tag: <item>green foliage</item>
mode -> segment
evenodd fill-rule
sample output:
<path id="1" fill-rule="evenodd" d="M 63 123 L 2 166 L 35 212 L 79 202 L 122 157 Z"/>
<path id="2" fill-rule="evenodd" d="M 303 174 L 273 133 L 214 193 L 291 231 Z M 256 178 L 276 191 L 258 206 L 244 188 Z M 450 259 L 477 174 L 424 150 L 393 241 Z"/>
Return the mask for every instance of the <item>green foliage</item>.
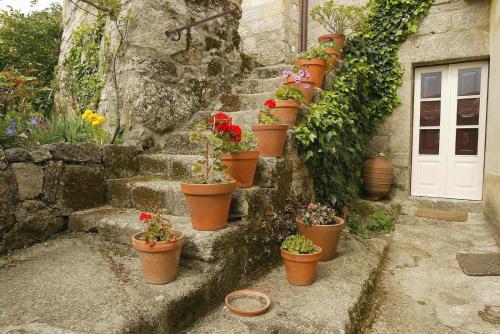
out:
<path id="1" fill-rule="evenodd" d="M 105 27 L 105 18 L 100 14 L 97 19 L 90 25 L 82 24 L 73 32 L 70 49 L 64 63 L 64 68 L 69 74 L 67 81 L 68 89 L 71 94 L 76 105 L 76 109 L 81 113 L 86 109 L 92 109 L 96 110 L 99 104 L 101 91 L 104 85 L 107 60 L 102 58 L 100 51 L 104 44 L 108 44 L 104 37 Z"/>
<path id="2" fill-rule="evenodd" d="M 259 124 L 263 124 L 270 125 L 278 124 L 279 121 L 278 120 L 273 114 L 271 109 L 269 108 L 265 108 L 261 110 L 259 114 L 258 119 Z"/>
<path id="3" fill-rule="evenodd" d="M 319 23 L 324 28 L 331 33 L 336 33 L 345 35 L 349 33 L 355 33 L 360 30 L 363 23 L 365 14 L 362 7 L 355 5 L 347 5 L 339 3 L 335 0 L 328 0 L 313 7 L 310 14 L 313 20 Z"/>
<path id="4" fill-rule="evenodd" d="M 286 238 L 282 244 L 281 248 L 293 254 L 310 254 L 315 252 L 316 248 L 311 240 L 308 239 L 302 235 L 291 235 Z"/>
<path id="5" fill-rule="evenodd" d="M 352 209 L 352 213 L 345 209 L 346 216 L 346 221 L 350 231 L 364 238 L 369 238 L 372 233 L 381 234 L 386 234 L 395 230 L 395 220 L 401 208 L 393 207 L 388 211 L 382 210 L 374 211 L 368 207 L 358 202 Z"/>
<path id="6" fill-rule="evenodd" d="M 58 60 L 62 31 L 62 7 L 57 4 L 52 4 L 49 8 L 41 11 L 36 11 L 26 14 L 16 10 L 0 10 L 0 71 L 8 70 L 16 73 L 20 76 L 31 77 L 36 77 L 31 94 L 24 101 L 25 106 L 48 115 L 53 105 L 53 93 L 51 87 L 55 74 L 55 70 Z"/>
<path id="7" fill-rule="evenodd" d="M 275 95 L 276 99 L 284 101 L 289 100 L 294 100 L 299 103 L 304 103 L 304 96 L 303 92 L 299 88 L 292 86 L 282 85 L 276 90 Z"/>
<path id="8" fill-rule="evenodd" d="M 395 219 L 394 215 L 385 211 L 377 211 L 372 214 L 370 221 L 368 221 L 367 228 L 371 231 L 384 234 L 394 231 L 395 225 Z"/>
<path id="9" fill-rule="evenodd" d="M 148 245 L 153 245 L 157 242 L 165 241 L 175 239 L 174 235 L 172 231 L 172 226 L 169 220 L 162 217 L 158 212 L 155 216 L 144 213 L 141 213 L 140 220 L 144 222 L 145 226 L 143 230 L 144 236 L 144 240 Z"/>
<path id="10" fill-rule="evenodd" d="M 240 142 L 235 142 L 227 141 L 226 143 L 227 147 L 227 151 L 233 153 L 244 152 L 256 150 L 257 146 L 258 146 L 258 142 L 254 135 L 255 134 L 251 131 L 243 130 L 242 133 L 242 138 Z"/>
<path id="11" fill-rule="evenodd" d="M 298 57 L 300 59 L 312 59 L 316 58 L 325 59 L 325 60 L 329 58 L 331 56 L 326 52 L 327 50 L 326 44 L 325 46 L 323 43 L 312 48 L 305 52 L 301 53 Z"/>
<path id="12" fill-rule="evenodd" d="M 366 149 L 371 139 L 381 124 L 398 104 L 397 88 L 401 85 L 402 72 L 398 56 L 399 47 L 409 34 L 417 30 L 419 22 L 427 13 L 433 0 L 371 0 L 369 4 L 370 12 L 363 30 L 349 41 L 345 49 L 345 56 L 341 70 L 335 78 L 332 90 L 326 91 L 322 94 L 321 101 L 310 106 L 304 125 L 296 127 L 296 133 L 301 155 L 306 162 L 314 177 L 318 200 L 335 204 L 340 208 L 352 202 L 358 195 L 361 182 L 361 167 L 367 154 Z"/>

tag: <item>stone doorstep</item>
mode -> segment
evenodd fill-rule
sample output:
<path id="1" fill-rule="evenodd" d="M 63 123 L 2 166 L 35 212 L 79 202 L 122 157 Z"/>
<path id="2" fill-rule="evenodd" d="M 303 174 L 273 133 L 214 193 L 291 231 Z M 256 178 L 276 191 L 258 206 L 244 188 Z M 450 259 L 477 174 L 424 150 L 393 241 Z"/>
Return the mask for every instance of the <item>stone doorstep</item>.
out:
<path id="1" fill-rule="evenodd" d="M 195 155 L 174 155 L 161 153 L 159 154 L 144 154 L 139 157 L 139 167 L 140 175 L 145 176 L 151 176 L 162 177 L 171 180 L 176 180 L 180 181 L 189 179 L 193 177 L 191 167 L 197 160 L 201 159 L 201 156 Z M 278 171 L 278 165 L 284 158 L 261 157 L 259 160 L 253 185 L 268 188 L 273 187 Z"/>
<path id="2" fill-rule="evenodd" d="M 419 217 L 423 217 L 441 220 L 461 222 L 466 222 L 468 219 L 468 212 L 462 211 L 454 211 L 442 210 L 432 209 L 420 208 L 416 210 L 415 216 Z"/>
<path id="3" fill-rule="evenodd" d="M 270 78 L 274 78 L 282 75 L 284 70 L 293 70 L 293 66 L 288 64 L 280 64 L 276 65 L 270 66 L 256 68 L 253 70 L 252 75 L 256 78 L 263 79 Z"/>
<path id="4" fill-rule="evenodd" d="M 121 179 L 107 180 L 107 194 L 109 203 L 114 207 L 129 208 L 134 208 L 143 211 L 154 212 L 161 208 L 166 214 L 189 217 L 189 213 L 184 196 L 180 188 L 181 181 L 169 181 L 158 178 L 141 176 L 143 177 Z M 249 215 L 250 200 L 252 196 L 259 195 L 270 197 L 272 189 L 261 188 L 255 186 L 250 188 L 238 189 L 234 190 L 229 216 L 230 220 L 237 219 Z"/>
<path id="5" fill-rule="evenodd" d="M 105 240 L 121 244 L 131 246 L 131 236 L 141 230 L 141 223 L 139 220 L 140 211 L 133 209 L 120 209 L 107 206 L 99 208 L 76 212 L 69 217 L 68 230 L 74 232 L 89 232 L 96 233 Z M 190 218 L 165 215 L 165 218 L 169 219 L 172 224 L 174 230 L 180 231 L 187 237 L 187 241 L 182 251 L 182 255 L 187 258 L 190 258 L 206 262 L 212 262 L 218 259 L 223 248 L 224 241 L 240 231 L 244 225 L 241 221 L 230 222 L 223 230 L 211 232 L 203 231 L 197 231 L 192 228 Z"/>
<path id="6" fill-rule="evenodd" d="M 290 285 L 286 280 L 286 272 L 282 264 L 271 272 L 248 287 L 266 293 L 272 300 L 271 308 L 266 314 L 253 318 L 247 318 L 234 315 L 221 304 L 213 312 L 198 321 L 185 333 L 194 334 L 233 333 L 247 334 L 260 333 L 352 333 L 360 329 L 371 300 L 372 289 L 376 283 L 377 275 L 382 266 L 389 243 L 389 239 L 375 239 L 363 240 L 353 237 L 341 239 L 336 257 L 333 261 L 319 263 L 317 276 L 314 284 L 307 287 L 301 287 Z M 223 333 L 219 330 L 224 327 Z"/>

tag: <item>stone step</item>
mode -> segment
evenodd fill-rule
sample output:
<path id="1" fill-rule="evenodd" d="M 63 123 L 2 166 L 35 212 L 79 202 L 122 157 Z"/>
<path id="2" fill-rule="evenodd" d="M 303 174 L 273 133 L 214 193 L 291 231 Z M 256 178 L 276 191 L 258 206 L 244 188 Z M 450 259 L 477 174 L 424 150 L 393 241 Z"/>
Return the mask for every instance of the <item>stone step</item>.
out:
<path id="1" fill-rule="evenodd" d="M 257 68 L 253 71 L 252 75 L 256 78 L 264 79 L 269 78 L 273 78 L 282 76 L 284 70 L 293 70 L 293 66 L 288 64 L 279 64 L 277 65 Z"/>
<path id="2" fill-rule="evenodd" d="M 252 125 L 258 122 L 258 116 L 261 109 L 253 109 L 249 110 L 245 110 L 233 112 L 227 112 L 227 114 L 233 118 L 233 124 L 236 124 L 243 128 L 243 129 L 250 130 Z M 203 120 L 207 120 L 211 117 L 218 113 L 218 111 L 200 111 L 196 113 L 191 117 L 191 119 L 181 128 L 186 130 L 191 129 L 197 124 Z"/>
<path id="3" fill-rule="evenodd" d="M 133 209 L 125 209 L 108 206 L 73 213 L 69 218 L 68 229 L 73 232 L 89 232 L 96 233 L 105 240 L 126 245 L 131 245 L 131 236 L 141 230 L 143 224 L 139 220 L 140 211 Z M 244 225 L 241 221 L 228 224 L 223 230 L 210 232 L 204 231 L 204 232 L 193 230 L 189 217 L 181 217 L 164 215 L 171 222 L 173 229 L 183 233 L 188 238 L 181 254 L 185 257 L 208 262 L 212 262 L 220 258 L 223 243 L 240 230 Z"/>
<path id="4" fill-rule="evenodd" d="M 142 211 L 151 212 L 155 212 L 161 209 L 164 213 L 169 215 L 190 217 L 184 196 L 180 188 L 180 182 L 176 181 L 170 181 L 156 177 L 141 176 L 141 177 L 107 180 L 107 191 L 108 203 L 114 207 L 127 208 L 134 208 Z M 239 219 L 249 214 L 250 201 L 252 197 L 259 195 L 266 195 L 267 189 L 255 187 L 234 190 L 229 216 L 229 220 Z"/>
<path id="5" fill-rule="evenodd" d="M 240 101 L 240 110 L 253 109 L 259 109 L 264 107 L 264 102 L 269 99 L 273 98 L 273 93 L 266 92 L 264 93 L 245 94 L 241 94 L 239 95 Z"/>
<path id="6" fill-rule="evenodd" d="M 156 154 L 144 154 L 139 157 L 139 172 L 141 176 L 153 176 L 160 177 L 171 180 L 188 180 L 194 177 L 190 168 L 197 160 L 201 159 L 201 156 L 195 155 L 178 155 L 160 153 Z M 283 158 L 260 157 L 258 164 L 254 182 L 255 186 L 266 187 L 272 187 L 281 162 Z"/>
<path id="7" fill-rule="evenodd" d="M 257 93 L 268 93 L 272 96 L 277 88 L 283 85 L 284 81 L 281 75 L 278 77 L 269 78 L 265 79 L 251 78 L 243 80 L 240 85 L 235 87 L 235 93 L 244 93 L 248 94 Z"/>

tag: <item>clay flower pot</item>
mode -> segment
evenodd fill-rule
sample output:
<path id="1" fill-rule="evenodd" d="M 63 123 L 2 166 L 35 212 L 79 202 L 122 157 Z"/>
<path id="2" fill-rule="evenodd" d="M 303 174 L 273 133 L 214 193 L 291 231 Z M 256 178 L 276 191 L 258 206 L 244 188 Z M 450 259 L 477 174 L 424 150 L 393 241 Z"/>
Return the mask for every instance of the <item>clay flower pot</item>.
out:
<path id="1" fill-rule="evenodd" d="M 138 252 L 145 280 L 150 284 L 165 284 L 174 280 L 177 275 L 181 252 L 182 248 L 186 241 L 186 237 L 181 233 L 176 231 L 172 231 L 176 237 L 176 241 L 165 241 L 157 242 L 153 245 L 146 244 L 142 237 L 143 233 L 141 232 L 132 236 L 132 245 Z"/>
<path id="2" fill-rule="evenodd" d="M 252 317 L 260 315 L 264 313 L 269 309 L 271 305 L 271 301 L 269 297 L 263 293 L 258 291 L 250 290 L 238 290 L 240 291 L 235 291 L 227 295 L 225 299 L 225 303 L 231 312 L 237 315 L 245 317 Z M 248 308 L 238 307 L 239 306 L 232 303 L 240 299 L 254 300 L 256 305 L 252 308 Z"/>
<path id="3" fill-rule="evenodd" d="M 346 35 L 333 33 L 334 34 L 326 34 L 319 37 L 318 40 L 320 43 L 324 43 L 334 41 L 340 50 L 344 49 L 346 38 L 345 36 Z"/>
<path id="4" fill-rule="evenodd" d="M 295 127 L 298 112 L 300 107 L 300 103 L 294 100 L 276 100 L 276 107 L 272 109 L 272 113 L 278 120 L 280 124 L 287 124 L 291 128 Z"/>
<path id="5" fill-rule="evenodd" d="M 311 76 L 310 80 L 314 83 L 315 87 L 321 88 L 322 86 L 326 70 L 327 64 L 325 60 L 320 58 L 313 58 L 311 59 L 299 59 L 295 61 L 295 65 L 299 67 L 303 70 L 309 72 Z"/>
<path id="6" fill-rule="evenodd" d="M 271 125 L 267 124 L 254 124 L 252 128 L 254 135 L 259 141 L 258 148 L 262 157 L 282 157 L 286 140 L 287 135 L 288 125 L 284 124 L 275 124 Z"/>
<path id="7" fill-rule="evenodd" d="M 326 49 L 326 52 L 329 56 L 326 61 L 327 63 L 327 71 L 329 71 L 335 68 L 336 66 L 337 59 L 342 59 L 342 52 L 334 48 L 330 48 Z"/>
<path id="8" fill-rule="evenodd" d="M 287 274 L 288 282 L 293 285 L 304 286 L 311 285 L 315 280 L 316 273 L 317 269 L 317 265 L 321 257 L 322 250 L 321 247 L 316 246 L 317 250 L 316 252 L 309 254 L 293 254 L 281 248 L 281 255 L 284 261 L 285 267 Z"/>
<path id="9" fill-rule="evenodd" d="M 222 157 L 221 160 L 222 163 L 227 166 L 226 175 L 235 180 L 236 182 L 236 186 L 240 188 L 247 188 L 253 186 L 254 179 L 255 173 L 260 155 L 260 151 L 249 151 L 245 152 L 242 152 L 227 154 Z"/>
<path id="10" fill-rule="evenodd" d="M 394 167 L 387 157 L 376 156 L 366 160 L 364 164 L 362 175 L 364 188 L 370 197 L 376 199 L 382 199 L 389 194 L 394 176 Z"/>
<path id="11" fill-rule="evenodd" d="M 229 183 L 211 184 L 201 184 L 181 183 L 181 189 L 185 196 L 188 208 L 190 212 L 192 225 L 195 230 L 204 231 L 211 231 L 223 229 L 226 225 L 233 192 L 237 183 L 233 181 Z"/>
<path id="12" fill-rule="evenodd" d="M 312 80 L 309 80 L 302 78 L 302 82 L 297 85 L 292 77 L 290 77 L 286 79 L 285 85 L 292 87 L 296 87 L 300 89 L 303 93 L 304 94 L 305 104 L 309 105 L 311 103 L 313 96 L 315 84 Z"/>
<path id="13" fill-rule="evenodd" d="M 319 260 L 323 262 L 332 260 L 335 257 L 338 243 L 342 231 L 346 224 L 342 218 L 336 217 L 337 224 L 331 225 L 319 225 L 305 226 L 302 222 L 300 218 L 296 218 L 296 223 L 299 233 L 312 241 L 316 245 L 322 248 L 323 251 Z"/>

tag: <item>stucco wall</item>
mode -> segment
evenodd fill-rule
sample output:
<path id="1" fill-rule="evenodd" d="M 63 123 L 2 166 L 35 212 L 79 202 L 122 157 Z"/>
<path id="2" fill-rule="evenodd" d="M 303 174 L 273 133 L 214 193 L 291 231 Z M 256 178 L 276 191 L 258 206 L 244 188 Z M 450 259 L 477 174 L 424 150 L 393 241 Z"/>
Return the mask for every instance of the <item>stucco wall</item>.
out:
<path id="1" fill-rule="evenodd" d="M 500 235 L 500 134 L 500 97 L 499 93 L 500 89 L 500 0 L 492 0 L 491 12 L 490 31 L 491 54 L 490 65 L 489 100 L 488 110 L 487 129 L 486 159 L 485 168 L 484 197 L 486 208 L 486 214 L 497 230 L 498 235 Z"/>
<path id="2" fill-rule="evenodd" d="M 424 19 L 417 33 L 410 36 L 400 49 L 400 60 L 404 70 L 403 85 L 398 89 L 401 103 L 380 129 L 370 149 L 373 153 L 382 152 L 388 152 L 395 167 L 395 181 L 396 185 L 393 189 L 393 196 L 405 199 L 410 193 L 410 182 L 412 142 L 413 88 L 413 75 L 415 66 L 437 64 L 482 59 L 488 58 L 490 51 L 489 30 L 490 0 L 480 0 L 470 1 L 460 0 L 449 2 L 445 0 L 436 0 L 430 11 L 429 15 Z"/>

